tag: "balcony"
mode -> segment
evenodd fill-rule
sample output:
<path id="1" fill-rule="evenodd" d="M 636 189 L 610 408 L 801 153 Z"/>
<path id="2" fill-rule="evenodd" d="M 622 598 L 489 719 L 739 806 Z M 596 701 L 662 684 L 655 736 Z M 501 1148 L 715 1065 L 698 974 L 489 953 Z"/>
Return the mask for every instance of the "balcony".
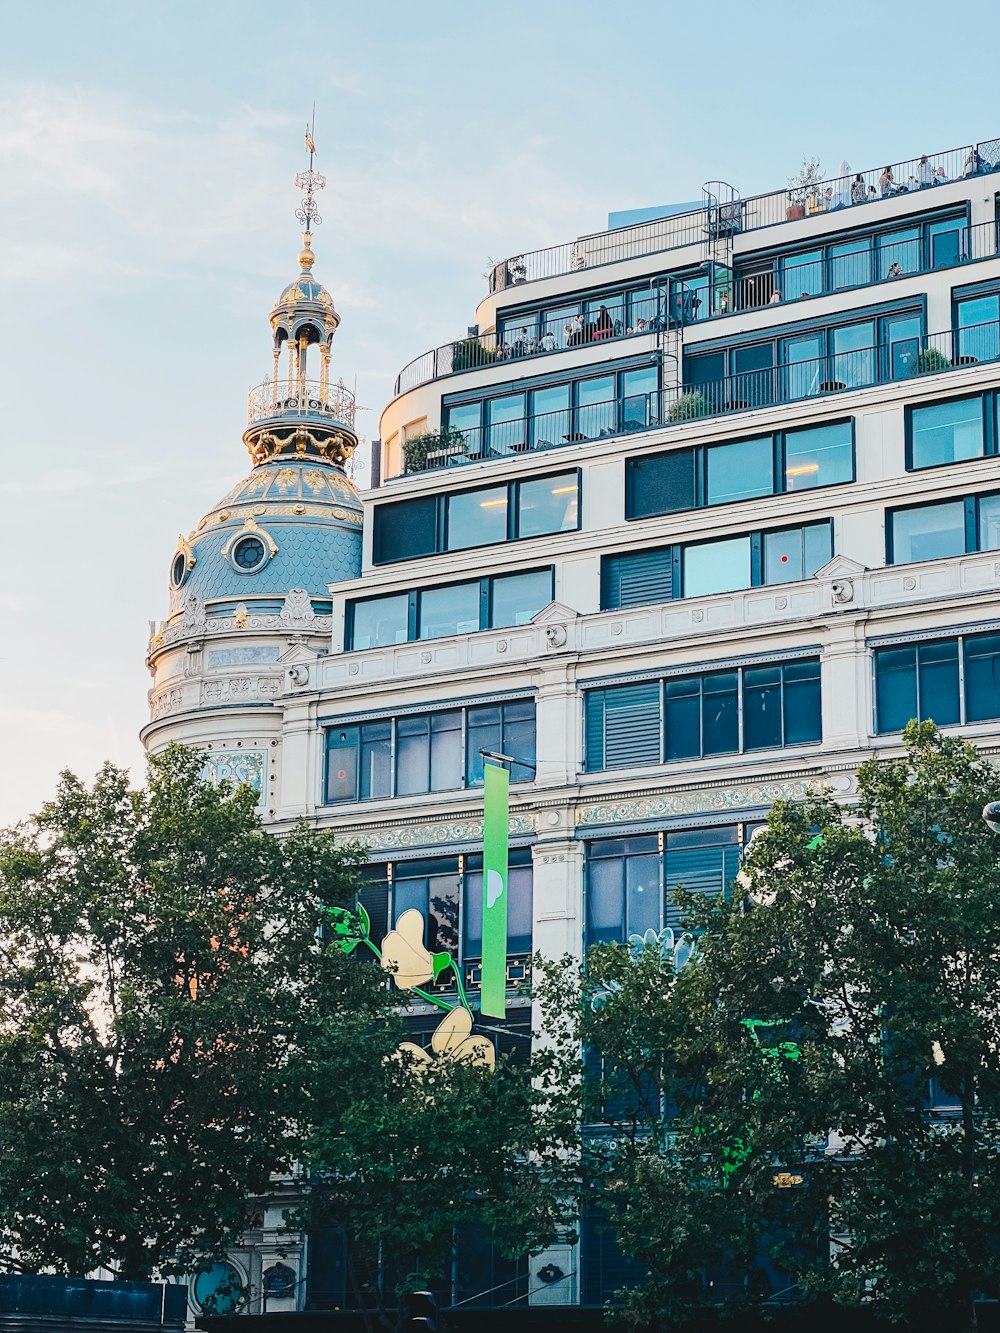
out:
<path id="1" fill-rule="evenodd" d="M 268 424 L 281 425 L 321 423 L 354 431 L 356 406 L 354 396 L 342 383 L 331 385 L 323 381 L 300 379 L 279 383 L 266 379 L 263 383 L 250 390 L 248 397 L 248 427 L 256 427 Z"/>
<path id="2" fill-rule="evenodd" d="M 900 382 L 1000 360 L 1000 320 L 987 323 L 884 343 L 642 395 L 634 395 L 475 428 L 447 429 L 407 441 L 406 474 L 537 452 L 725 415 L 830 396 L 887 383 Z"/>
<path id="3" fill-rule="evenodd" d="M 805 193 L 784 189 L 739 200 L 739 217 L 732 220 L 732 231 L 756 230 L 835 209 L 864 206 L 907 191 L 910 182 L 927 187 L 996 170 L 1000 164 L 1000 140 L 993 139 L 891 164 L 891 180 L 884 182 L 882 166 L 821 182 Z M 704 208 L 654 221 L 579 238 L 575 241 L 511 257 L 496 264 L 490 275 L 491 294 L 519 285 L 627 259 L 636 258 L 705 240 L 711 221 L 708 209 Z"/>
<path id="4" fill-rule="evenodd" d="M 563 312 L 549 324 L 544 311 L 525 316 L 525 326 L 512 334 L 470 336 L 428 351 L 404 367 L 394 383 L 396 396 L 420 385 L 464 371 L 528 359 L 591 344 L 598 340 L 613 342 L 776 305 L 787 306 L 809 298 L 877 285 L 996 257 L 998 250 L 998 227 L 994 221 L 972 225 L 961 224 L 946 233 L 947 244 L 931 244 L 918 237 L 863 248 L 806 262 L 795 262 L 794 255 L 756 267 L 755 272 L 711 284 L 706 276 L 696 283 L 665 278 L 645 291 L 606 298 L 607 322 L 598 328 L 595 321 L 574 324 Z"/>

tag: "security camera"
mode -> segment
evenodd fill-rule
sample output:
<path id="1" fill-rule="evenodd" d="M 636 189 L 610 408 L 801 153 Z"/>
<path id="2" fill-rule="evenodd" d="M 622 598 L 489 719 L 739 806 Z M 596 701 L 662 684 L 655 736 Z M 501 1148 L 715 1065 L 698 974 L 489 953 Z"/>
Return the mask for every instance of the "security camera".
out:
<path id="1" fill-rule="evenodd" d="M 993 833 L 1000 834 L 1000 801 L 995 801 L 990 803 L 985 806 L 982 812 L 982 818 Z"/>

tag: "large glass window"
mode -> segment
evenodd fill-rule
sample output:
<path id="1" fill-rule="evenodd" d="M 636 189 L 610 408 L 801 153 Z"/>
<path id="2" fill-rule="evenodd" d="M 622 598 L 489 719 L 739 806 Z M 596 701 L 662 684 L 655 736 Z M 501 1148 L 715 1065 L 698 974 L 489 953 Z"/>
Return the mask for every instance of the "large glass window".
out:
<path id="1" fill-rule="evenodd" d="M 897 230 L 877 237 L 878 263 L 878 274 L 880 282 L 891 278 L 920 272 L 922 267 L 921 256 L 921 235 L 919 226 Z"/>
<path id="2" fill-rule="evenodd" d="M 512 781 L 522 781 L 533 777 L 535 760 L 535 711 L 533 701 L 519 700 L 495 705 L 483 705 L 468 710 L 466 761 L 466 785 L 473 786 L 483 784 L 483 751 L 493 754 L 504 754 L 512 760 L 511 775 Z"/>
<path id="3" fill-rule="evenodd" d="M 358 601 L 353 604 L 353 629 L 350 646 L 356 650 L 406 642 L 408 635 L 408 596 L 404 593 Z"/>
<path id="4" fill-rule="evenodd" d="M 418 635 L 422 640 L 478 631 L 480 627 L 480 582 L 473 582 L 447 585 L 422 590 L 420 598 Z"/>
<path id="5" fill-rule="evenodd" d="M 786 301 L 821 294 L 824 289 L 824 261 L 822 249 L 784 257 L 781 264 L 781 294 Z"/>
<path id="6" fill-rule="evenodd" d="M 683 596 L 690 597 L 738 590 L 751 587 L 751 547 L 749 537 L 737 537 L 687 546 L 684 550 L 683 563 Z"/>
<path id="7" fill-rule="evenodd" d="M 877 724 L 879 732 L 901 731 L 911 719 L 932 720 L 941 726 L 959 722 L 959 675 L 958 640 L 925 641 L 914 645 L 881 649 L 875 652 L 875 671 Z"/>
<path id="8" fill-rule="evenodd" d="M 982 456 L 984 452 L 983 398 L 976 396 L 909 409 L 910 451 L 910 466 L 915 469 L 946 464 Z"/>
<path id="9" fill-rule="evenodd" d="M 594 842 L 590 845 L 587 866 L 587 943 L 625 940 L 631 934 L 641 934 L 647 929 L 659 930 L 660 926 L 662 893 L 658 841 L 656 836 Z"/>
<path id="10" fill-rule="evenodd" d="M 586 438 L 592 439 L 612 432 L 616 424 L 615 376 L 609 375 L 578 381 L 575 387 L 576 391 L 577 420 L 576 425 L 577 433 Z"/>
<path id="11" fill-rule="evenodd" d="M 626 465 L 626 518 L 637 519 L 695 507 L 695 451 L 689 448 L 628 459 Z"/>
<path id="12" fill-rule="evenodd" d="M 854 480 L 853 435 L 852 422 L 848 421 L 824 426 L 787 432 L 784 437 L 784 477 L 786 490 L 794 491 L 847 482 Z"/>
<path id="13" fill-rule="evenodd" d="M 546 310 L 541 313 L 541 326 L 543 339 L 550 334 L 555 347 L 551 349 L 543 342 L 543 350 L 561 350 L 571 345 L 571 340 L 575 327 L 576 316 L 580 313 L 580 305 L 576 304 Z"/>
<path id="14" fill-rule="evenodd" d="M 507 895 L 507 943 L 508 955 L 530 953 L 532 946 L 532 910 L 533 882 L 530 850 L 511 849 L 508 872 Z M 479 960 L 482 952 L 482 916 L 483 902 L 482 879 L 482 858 L 478 856 L 466 857 L 466 883 L 463 957 L 467 960 Z"/>
<path id="15" fill-rule="evenodd" d="M 405 911 L 414 909 L 420 912 L 426 923 L 426 947 L 432 953 L 448 951 L 455 958 L 459 957 L 460 878 L 451 867 L 440 866 L 441 873 L 433 873 L 437 868 L 434 862 L 421 862 L 399 863 L 396 868 L 393 885 L 393 925 Z"/>
<path id="16" fill-rule="evenodd" d="M 495 705 L 484 704 L 465 709 L 455 708 L 366 723 L 331 727 L 326 730 L 325 800 L 329 803 L 447 791 L 482 782 L 482 764 L 479 749 L 510 755 L 516 761 L 511 772 L 514 783 L 533 778 L 535 721 L 534 704 L 530 699 L 517 699 Z"/>
<path id="17" fill-rule="evenodd" d="M 570 385 L 564 384 L 533 391 L 531 395 L 532 410 L 531 427 L 531 441 L 534 448 L 544 448 L 565 442 L 571 433 L 570 394 Z"/>
<path id="18" fill-rule="evenodd" d="M 779 346 L 782 369 L 782 385 L 786 400 L 794 400 L 815 394 L 826 377 L 826 363 L 823 333 L 816 332 L 780 339 Z"/>
<path id="19" fill-rule="evenodd" d="M 1000 634 L 992 633 L 966 638 L 964 646 L 965 721 L 971 721 L 1000 718 Z"/>
<path id="20" fill-rule="evenodd" d="M 768 436 L 709 447 L 707 451 L 707 503 L 712 504 L 725 503 L 772 493 L 774 488 L 773 451 L 773 437 Z"/>
<path id="21" fill-rule="evenodd" d="M 834 387 L 861 387 L 875 383 L 875 337 L 874 324 L 870 321 L 833 328 L 831 333 L 833 357 L 832 374 Z"/>
<path id="22" fill-rule="evenodd" d="M 1000 357 L 1000 295 L 994 293 L 956 302 L 956 313 L 958 329 L 958 356 L 970 362 L 992 361 Z"/>
<path id="23" fill-rule="evenodd" d="M 518 488 L 517 532 L 520 538 L 577 529 L 579 520 L 579 479 L 577 473 L 573 472 L 521 482 Z"/>
<path id="24" fill-rule="evenodd" d="M 462 713 L 456 709 L 437 713 L 399 717 L 396 729 L 396 795 L 407 795 L 456 789 L 462 786 Z"/>
<path id="25" fill-rule="evenodd" d="M 1000 549 L 1000 496 L 996 495 L 980 497 L 978 504 L 979 513 L 978 518 L 978 549 L 982 551 Z"/>
<path id="26" fill-rule="evenodd" d="M 954 266 L 966 258 L 965 245 L 965 220 L 959 217 L 929 223 L 926 228 L 927 260 L 931 268 L 938 268 Z"/>
<path id="27" fill-rule="evenodd" d="M 490 624 L 492 628 L 497 628 L 527 624 L 534 615 L 552 600 L 552 569 L 545 569 L 524 574 L 496 577 L 491 581 L 492 597 Z"/>
<path id="28" fill-rule="evenodd" d="M 665 905 L 663 923 L 676 931 L 682 927 L 682 911 L 670 901 L 672 894 L 682 888 L 691 893 L 714 896 L 724 893 L 739 871 L 739 842 L 737 829 L 731 825 L 717 828 L 681 830 L 667 834 L 664 857 L 663 878 Z"/>
<path id="29" fill-rule="evenodd" d="M 373 535 L 374 559 L 375 563 L 386 563 L 410 559 L 434 553 L 437 545 L 437 500 L 435 496 L 422 496 L 414 499 L 375 506 L 373 513 L 374 531 Z"/>
<path id="30" fill-rule="evenodd" d="M 479 439 L 480 429 L 482 422 L 482 402 L 478 402 L 453 405 L 447 409 L 447 423 L 448 429 L 462 431 L 466 436 L 467 441 L 477 444 Z"/>
<path id="31" fill-rule="evenodd" d="M 524 393 L 517 393 L 487 399 L 488 443 L 491 453 L 506 454 L 516 450 L 524 445 L 526 440 L 526 402 Z"/>
<path id="32" fill-rule="evenodd" d="M 626 431 L 644 428 L 658 415 L 657 391 L 658 387 L 658 371 L 654 365 L 623 372 L 621 378 L 622 385 L 621 422 L 622 429 Z"/>
<path id="33" fill-rule="evenodd" d="M 506 485 L 487 489 L 457 492 L 449 496 L 447 502 L 447 549 L 455 550 L 504 541 L 507 536 L 507 517 L 508 497 Z"/>
<path id="34" fill-rule="evenodd" d="M 869 236 L 829 246 L 829 259 L 830 285 L 832 290 L 868 285 L 871 281 L 871 260 L 872 242 Z"/>
<path id="35" fill-rule="evenodd" d="M 743 683 L 743 748 L 747 750 L 818 741 L 821 737 L 820 682 L 819 663 L 817 659 L 804 659 L 799 661 L 745 669 Z"/>
<path id="36" fill-rule="evenodd" d="M 735 670 L 697 676 L 668 678 L 664 683 L 666 746 L 666 760 L 670 760 L 736 752 L 739 747 L 738 674 Z"/>
<path id="37" fill-rule="evenodd" d="M 798 527 L 763 533 L 763 584 L 773 584 L 799 581 L 813 576 L 832 556 L 832 524 L 828 521 Z"/>
<path id="38" fill-rule="evenodd" d="M 966 553 L 965 506 L 962 500 L 895 511 L 890 515 L 892 563 L 897 564 L 948 557 Z"/>

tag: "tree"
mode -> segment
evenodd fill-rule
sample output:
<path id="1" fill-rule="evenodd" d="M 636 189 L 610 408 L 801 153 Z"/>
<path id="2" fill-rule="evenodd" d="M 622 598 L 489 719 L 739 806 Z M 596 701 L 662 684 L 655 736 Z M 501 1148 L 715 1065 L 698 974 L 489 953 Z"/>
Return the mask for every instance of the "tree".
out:
<path id="1" fill-rule="evenodd" d="M 591 953 L 575 1012 L 580 1036 L 601 1058 L 604 1077 L 589 1080 L 614 1131 L 589 1157 L 588 1168 L 624 1250 L 643 1262 L 649 1277 L 626 1299 L 637 1317 L 682 1316 L 728 1292 L 728 1305 L 786 1298 L 827 1299 L 900 1317 L 937 1312 L 951 1326 L 976 1327 L 976 1294 L 1000 1295 L 1000 844 L 981 820 L 982 806 L 1000 796 L 1000 774 L 969 745 L 925 724 L 910 723 L 901 758 L 873 759 L 859 768 L 857 805 L 847 810 L 824 796 L 774 807 L 765 830 L 753 840 L 736 888 L 726 900 L 677 895 L 698 935 L 696 959 L 677 971 L 669 939 Z M 609 1104 L 607 1074 L 631 1096 Z"/>
<path id="2" fill-rule="evenodd" d="M 349 920 L 341 913 L 336 925 L 346 950 L 375 953 L 398 987 L 436 1005 L 441 1013 L 428 1050 L 408 1040 L 402 1022 L 382 1026 L 368 1033 L 366 1058 L 347 1097 L 342 1086 L 321 1073 L 340 1064 L 339 1049 L 351 1036 L 333 1025 L 326 1028 L 315 1067 L 320 1077 L 311 1095 L 315 1121 L 304 1153 L 314 1185 L 298 1220 L 308 1227 L 331 1226 L 343 1235 L 351 1296 L 373 1327 L 400 1328 L 405 1320 L 407 1294 L 449 1279 L 457 1239 L 471 1227 L 489 1235 L 509 1260 L 535 1253 L 553 1241 L 574 1215 L 574 1157 L 578 1134 L 575 1093 L 565 1078 L 566 1054 L 555 1042 L 533 1051 L 527 1032 L 522 1052 L 496 1057 L 492 1041 L 495 1025 L 473 1032 L 477 1020 L 456 969 L 452 978 L 456 992 L 421 989 L 457 967 L 448 954 L 431 954 L 424 945 L 419 913 L 410 911 L 379 946 L 369 939 L 366 913 Z M 515 1290 L 487 1293 L 499 1306 L 515 1300 Z"/>
<path id="3" fill-rule="evenodd" d="M 198 755 L 177 747 L 149 760 L 148 786 L 132 791 L 125 772 L 106 765 L 90 788 L 64 773 L 55 799 L 25 826 L 0 838 L 0 1256 L 8 1267 L 82 1274 L 102 1265 L 129 1279 L 187 1271 L 220 1257 L 250 1222 L 252 1199 L 268 1194 L 272 1172 L 291 1172 L 306 1132 L 315 1036 L 336 1021 L 354 1034 L 386 1015 L 385 991 L 337 949 L 317 943 L 325 905 L 351 902 L 361 852 L 302 826 L 281 840 L 262 833 L 250 790 L 216 789 L 200 779 Z M 338 1052 L 344 1086 L 364 1059 L 356 1043 Z"/>

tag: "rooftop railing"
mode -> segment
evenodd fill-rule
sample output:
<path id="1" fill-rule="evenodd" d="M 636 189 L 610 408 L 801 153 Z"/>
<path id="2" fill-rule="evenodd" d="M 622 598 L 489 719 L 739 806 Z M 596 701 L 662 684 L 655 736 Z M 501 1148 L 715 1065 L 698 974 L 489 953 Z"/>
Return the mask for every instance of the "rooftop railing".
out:
<path id="1" fill-rule="evenodd" d="M 536 452 L 720 416 L 921 377 L 1000 360 L 1000 320 L 939 333 L 925 334 L 782 365 L 750 371 L 644 395 L 635 395 L 465 430 L 449 429 L 407 441 L 406 472 L 411 473 Z"/>
<path id="2" fill-rule="evenodd" d="M 736 201 L 731 219 L 733 231 L 754 230 L 807 216 L 836 201 L 843 207 L 867 204 L 906 190 L 912 177 L 919 187 L 995 170 L 1000 160 L 1000 140 L 995 139 L 889 164 L 891 177 L 885 181 L 883 166 L 819 182 L 806 190 L 782 189 Z M 704 240 L 709 220 L 705 207 L 654 221 L 582 237 L 575 241 L 518 255 L 495 264 L 490 275 L 490 292 L 627 258 L 638 257 Z"/>
<path id="3" fill-rule="evenodd" d="M 331 385 L 321 381 L 305 379 L 275 382 L 266 378 L 263 383 L 250 390 L 248 397 L 248 425 L 252 426 L 267 420 L 278 420 L 318 418 L 354 429 L 356 407 L 354 395 L 340 383 Z"/>
<path id="4" fill-rule="evenodd" d="M 919 237 L 883 244 L 800 264 L 792 254 L 770 269 L 726 283 L 705 284 L 700 290 L 669 278 L 647 291 L 607 301 L 608 321 L 599 327 L 594 319 L 566 319 L 564 314 L 548 320 L 544 311 L 512 333 L 471 335 L 426 352 L 403 368 L 395 382 L 395 396 L 431 381 L 464 371 L 561 351 L 597 340 L 613 340 L 661 330 L 670 321 L 686 324 L 884 282 L 994 257 L 998 251 L 998 227 L 994 222 L 958 226 L 930 244 Z M 842 206 L 834 202 L 830 212 Z"/>

